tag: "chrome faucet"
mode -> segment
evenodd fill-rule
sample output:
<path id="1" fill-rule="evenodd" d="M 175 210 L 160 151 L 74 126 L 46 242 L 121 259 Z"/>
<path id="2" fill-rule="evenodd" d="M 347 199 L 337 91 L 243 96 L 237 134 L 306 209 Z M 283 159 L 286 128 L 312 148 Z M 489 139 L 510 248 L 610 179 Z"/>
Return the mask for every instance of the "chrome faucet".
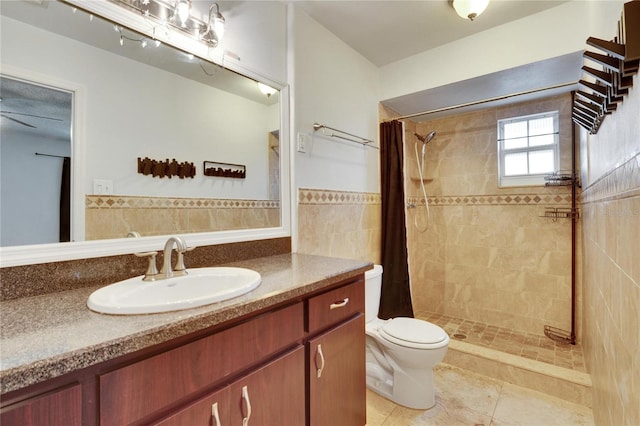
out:
<path id="1" fill-rule="evenodd" d="M 165 278 L 170 278 L 177 275 L 183 275 L 187 273 L 183 260 L 183 255 L 188 249 L 184 240 L 178 236 L 171 236 L 165 244 L 163 254 L 163 265 L 160 274 Z M 175 270 L 172 269 L 171 260 L 174 243 L 178 254 L 178 259 Z"/>

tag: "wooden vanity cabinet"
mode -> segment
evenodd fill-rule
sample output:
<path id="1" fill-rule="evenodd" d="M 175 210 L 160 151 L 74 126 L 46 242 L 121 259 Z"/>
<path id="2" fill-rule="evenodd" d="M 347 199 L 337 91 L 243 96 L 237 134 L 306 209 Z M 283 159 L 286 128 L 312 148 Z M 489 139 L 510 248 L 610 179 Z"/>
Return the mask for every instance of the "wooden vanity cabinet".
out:
<path id="1" fill-rule="evenodd" d="M 42 425 L 53 426 L 78 426 L 82 425 L 82 390 L 80 384 L 75 384 L 61 389 L 57 389 L 47 393 L 33 397 L 2 410 L 0 417 L 0 425 L 5 426 L 38 426 Z"/>
<path id="2" fill-rule="evenodd" d="M 307 345 L 309 359 L 308 368 L 308 426 L 341 425 L 364 425 L 366 421 L 365 331 L 364 304 L 364 282 L 359 281 L 322 294 L 308 300 L 308 325 L 309 335 Z"/>
<path id="3" fill-rule="evenodd" d="M 305 421 L 305 403 L 304 392 L 305 388 L 304 371 L 304 347 L 300 346 L 292 351 L 280 357 L 263 367 L 237 380 L 232 384 L 205 397 L 156 424 L 162 426 L 206 425 L 218 426 L 243 425 L 245 421 L 249 425 L 303 425 Z"/>
<path id="4" fill-rule="evenodd" d="M 364 304 L 364 280 L 362 276 L 333 285 L 329 290 L 301 296 L 274 310 L 237 319 L 214 329 L 118 358 L 4 395 L 0 412 L 1 426 L 150 425 L 175 426 L 193 425 L 286 426 L 317 425 L 363 426 L 366 419 Z"/>
<path id="5" fill-rule="evenodd" d="M 196 397 L 211 388 L 224 386 L 244 371 L 260 367 L 288 348 L 299 345 L 304 337 L 303 326 L 303 303 L 297 303 L 287 307 L 263 314 L 211 335 L 114 370 L 99 376 L 99 398 L 100 426 L 126 425 L 153 421 L 170 407 L 180 410 Z M 299 370 L 304 369 L 304 362 L 300 362 Z"/>

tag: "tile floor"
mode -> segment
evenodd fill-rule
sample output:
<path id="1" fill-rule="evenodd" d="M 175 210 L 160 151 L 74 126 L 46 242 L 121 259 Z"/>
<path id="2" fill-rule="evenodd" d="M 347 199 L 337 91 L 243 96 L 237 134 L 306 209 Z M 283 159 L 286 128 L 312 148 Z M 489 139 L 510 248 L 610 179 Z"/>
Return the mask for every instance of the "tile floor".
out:
<path id="1" fill-rule="evenodd" d="M 397 405 L 367 389 L 367 426 L 394 426 L 437 425 L 456 426 L 460 425 L 477 426 L 504 426 L 508 425 L 539 426 L 559 425 L 564 426 L 595 425 L 591 409 L 534 391 L 445 364 L 439 364 L 435 369 L 436 405 L 428 410 L 415 410 Z"/>
<path id="2" fill-rule="evenodd" d="M 416 312 L 415 316 L 435 324 L 443 328 L 452 339 L 458 339 L 465 342 L 498 350 L 504 352 L 582 372 L 586 372 L 585 363 L 582 348 L 579 344 L 575 345 L 558 343 L 546 337 L 543 333 L 539 335 L 525 332 L 519 332 L 486 324 L 429 312 Z M 463 339 L 455 336 L 458 334 L 467 336 Z"/>

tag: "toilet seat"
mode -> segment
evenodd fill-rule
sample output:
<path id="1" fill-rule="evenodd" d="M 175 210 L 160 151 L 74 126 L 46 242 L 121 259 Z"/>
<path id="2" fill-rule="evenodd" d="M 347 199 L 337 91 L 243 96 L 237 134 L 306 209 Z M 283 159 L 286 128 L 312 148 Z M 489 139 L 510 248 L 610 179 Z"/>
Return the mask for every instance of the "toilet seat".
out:
<path id="1" fill-rule="evenodd" d="M 440 327 L 434 324 L 422 320 L 411 318 L 400 317 L 389 320 L 378 331 L 380 336 L 388 341 L 404 347 L 419 349 L 435 349 L 447 345 L 449 339 L 447 333 Z"/>

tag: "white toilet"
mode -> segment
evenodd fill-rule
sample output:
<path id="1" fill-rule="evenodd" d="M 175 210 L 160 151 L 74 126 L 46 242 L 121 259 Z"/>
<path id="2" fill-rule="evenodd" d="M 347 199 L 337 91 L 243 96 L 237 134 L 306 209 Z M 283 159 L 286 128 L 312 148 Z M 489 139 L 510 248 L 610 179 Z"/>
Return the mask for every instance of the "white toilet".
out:
<path id="1" fill-rule="evenodd" d="M 377 318 L 380 301 L 383 266 L 375 265 L 373 270 L 365 272 L 365 288 L 366 304 L 365 308 L 366 324 L 366 382 L 368 388 L 400 405 L 416 409 L 429 409 L 435 405 L 435 392 L 433 380 L 433 369 L 436 364 L 442 361 L 447 351 L 449 340 L 448 334 L 437 325 L 418 319 L 401 317 L 387 320 Z"/>

